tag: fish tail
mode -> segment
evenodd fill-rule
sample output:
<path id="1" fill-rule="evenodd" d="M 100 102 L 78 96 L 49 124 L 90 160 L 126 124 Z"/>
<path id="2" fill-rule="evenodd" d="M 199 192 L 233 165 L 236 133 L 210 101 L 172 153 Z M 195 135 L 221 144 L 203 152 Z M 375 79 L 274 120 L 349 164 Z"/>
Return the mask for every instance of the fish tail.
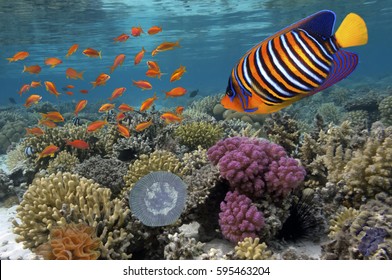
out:
<path id="1" fill-rule="evenodd" d="M 112 74 L 115 69 L 115 67 L 113 66 L 109 66 L 110 70 L 110 74 L 111 72 Z"/>
<path id="2" fill-rule="evenodd" d="M 96 82 L 91 82 L 93 86 L 94 89 L 96 86 Z"/>
<path id="3" fill-rule="evenodd" d="M 358 15 L 354 13 L 349 13 L 344 19 L 335 34 L 336 41 L 340 47 L 344 48 L 348 47 L 364 45 L 368 42 L 368 36 L 367 27 L 365 21 Z"/>
<path id="4" fill-rule="evenodd" d="M 99 56 L 101 60 L 102 58 L 102 51 L 99 51 Z"/>
<path id="5" fill-rule="evenodd" d="M 85 71 L 83 71 L 79 73 L 78 72 L 77 76 L 79 79 L 84 80 L 83 75 Z"/>
<path id="6" fill-rule="evenodd" d="M 24 64 L 24 67 L 22 73 L 26 72 L 27 70 L 27 68 Z M 10 60 L 10 62 L 11 62 L 11 61 Z"/>
<path id="7" fill-rule="evenodd" d="M 12 58 L 6 58 L 9 62 L 10 63 L 14 61 L 14 59 Z"/>

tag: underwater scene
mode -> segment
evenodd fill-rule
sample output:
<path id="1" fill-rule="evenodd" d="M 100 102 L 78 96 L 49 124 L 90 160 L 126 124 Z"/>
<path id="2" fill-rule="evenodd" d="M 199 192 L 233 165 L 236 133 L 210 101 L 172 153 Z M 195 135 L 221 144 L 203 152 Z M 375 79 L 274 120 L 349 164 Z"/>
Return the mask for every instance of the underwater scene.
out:
<path id="1" fill-rule="evenodd" d="M 140 260 L 314 260 L 383 260 L 392 258 L 392 65 L 391 46 L 392 2 L 385 0 L 333 1 L 277 0 L 215 0 L 211 1 L 163 0 L 146 1 L 106 0 L 51 1 L 47 0 L 0 1 L 0 259 L 77 260 L 81 259 Z"/>

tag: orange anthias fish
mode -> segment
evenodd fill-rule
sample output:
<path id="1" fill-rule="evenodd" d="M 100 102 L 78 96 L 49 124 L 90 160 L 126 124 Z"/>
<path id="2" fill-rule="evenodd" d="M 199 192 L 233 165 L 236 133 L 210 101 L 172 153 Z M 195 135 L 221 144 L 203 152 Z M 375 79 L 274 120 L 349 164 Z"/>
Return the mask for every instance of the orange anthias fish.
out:
<path id="1" fill-rule="evenodd" d="M 42 86 L 41 81 L 32 81 L 30 85 L 33 89 L 34 88 Z"/>
<path id="2" fill-rule="evenodd" d="M 152 51 L 152 56 L 155 56 L 158 52 L 169 51 L 167 50 L 172 50 L 177 47 L 180 47 L 179 42 L 180 41 L 175 41 L 177 42 L 164 42 L 162 43 L 158 46 Z"/>
<path id="3" fill-rule="evenodd" d="M 146 32 L 150 35 L 151 35 L 158 34 L 156 33 L 162 32 L 162 28 L 157 26 L 153 26 Z"/>
<path id="4" fill-rule="evenodd" d="M 57 98 L 60 94 L 57 90 L 55 84 L 49 81 L 45 81 L 44 83 L 47 91 L 52 94 L 56 96 Z"/>
<path id="5" fill-rule="evenodd" d="M 22 73 L 27 72 L 31 74 L 39 74 L 41 71 L 42 70 L 40 66 L 38 65 L 33 65 L 29 66 L 24 66 L 24 68 L 22 72 Z"/>
<path id="6" fill-rule="evenodd" d="M 55 111 L 51 111 L 53 112 L 44 113 L 40 113 L 42 117 L 43 120 L 50 120 L 54 122 L 63 122 L 64 120 L 64 118 L 59 112 Z"/>
<path id="7" fill-rule="evenodd" d="M 178 69 L 174 70 L 171 76 L 170 81 L 171 82 L 177 81 L 177 80 L 181 79 L 181 78 L 186 71 L 186 70 L 185 66 L 180 66 Z"/>
<path id="8" fill-rule="evenodd" d="M 18 61 L 20 60 L 23 60 L 29 56 L 29 53 L 24 51 L 20 52 L 17 52 L 14 56 L 10 58 L 5 58 L 10 62 L 8 63 Z"/>
<path id="9" fill-rule="evenodd" d="M 123 118 L 124 120 L 126 116 L 124 112 L 119 112 L 116 117 L 116 121 L 118 122 L 123 120 Z"/>
<path id="10" fill-rule="evenodd" d="M 36 136 L 43 135 L 45 133 L 41 128 L 37 127 L 32 127 L 34 128 L 26 128 L 26 135 L 38 135 Z"/>
<path id="11" fill-rule="evenodd" d="M 92 85 L 93 83 L 93 88 L 95 88 L 97 86 L 101 86 L 106 85 L 106 83 L 110 78 L 110 76 L 108 74 L 102 73 L 96 78 L 95 82 L 91 82 Z"/>
<path id="12" fill-rule="evenodd" d="M 70 91 L 66 91 L 65 93 L 70 96 L 72 96 L 74 93 Z"/>
<path id="13" fill-rule="evenodd" d="M 67 68 L 66 71 L 66 78 L 69 79 L 79 79 L 83 80 L 83 75 L 85 71 L 79 72 L 78 73 L 75 69 L 71 68 Z"/>
<path id="14" fill-rule="evenodd" d="M 82 140 L 74 140 L 72 141 L 66 140 L 66 145 L 71 146 L 78 149 L 89 149 L 89 144 L 86 142 Z"/>
<path id="15" fill-rule="evenodd" d="M 162 75 L 163 74 L 159 71 L 161 70 L 149 69 L 148 69 L 145 74 L 147 77 L 154 78 L 158 78 L 160 79 Z"/>
<path id="16" fill-rule="evenodd" d="M 59 59 L 55 57 L 49 57 L 51 58 L 46 58 L 45 60 L 45 64 L 51 66 L 51 68 L 53 68 L 58 65 L 62 63 L 62 60 Z"/>
<path id="17" fill-rule="evenodd" d="M 141 27 L 142 26 L 137 26 L 139 27 L 132 27 L 131 30 L 131 35 L 135 37 L 137 37 L 141 35 L 141 33 L 145 33 L 144 32 Z"/>
<path id="18" fill-rule="evenodd" d="M 77 50 L 79 46 L 78 44 L 75 44 L 71 46 L 68 51 L 66 55 L 67 58 L 77 51 Z"/>
<path id="19" fill-rule="evenodd" d="M 73 85 L 66 85 L 66 88 L 71 89 L 75 88 L 75 86 Z"/>
<path id="20" fill-rule="evenodd" d="M 98 58 L 96 57 L 102 58 L 101 53 L 101 51 L 97 51 L 97 50 L 90 48 L 88 48 L 83 51 L 83 54 L 89 57 Z"/>
<path id="21" fill-rule="evenodd" d="M 177 87 L 167 92 L 165 92 L 166 96 L 165 99 L 169 97 L 179 97 L 185 95 L 187 91 L 185 88 L 181 87 Z"/>
<path id="22" fill-rule="evenodd" d="M 37 104 L 42 98 L 42 96 L 33 94 L 34 95 L 31 95 L 27 98 L 25 104 L 23 105 L 27 108 L 28 108 L 34 104 Z"/>
<path id="23" fill-rule="evenodd" d="M 94 132 L 101 129 L 102 128 L 107 124 L 108 124 L 107 120 L 97 120 L 99 121 L 95 121 L 91 123 L 87 126 L 87 132 Z"/>
<path id="24" fill-rule="evenodd" d="M 184 107 L 182 106 L 178 106 L 177 108 L 176 106 L 175 112 L 178 114 L 182 114 L 182 113 L 184 109 Z"/>
<path id="25" fill-rule="evenodd" d="M 149 69 L 153 70 L 160 71 L 160 68 L 157 62 L 155 61 L 147 61 L 147 65 Z"/>
<path id="26" fill-rule="evenodd" d="M 119 132 L 123 137 L 128 138 L 130 137 L 130 133 L 129 129 L 125 126 L 119 123 L 117 123 L 118 132 Z"/>
<path id="27" fill-rule="evenodd" d="M 142 89 L 143 90 L 150 90 L 152 89 L 152 85 L 147 81 L 143 80 L 138 80 L 140 81 L 133 81 L 133 85 L 134 85 Z"/>
<path id="28" fill-rule="evenodd" d="M 107 111 L 112 110 L 115 106 L 115 104 L 105 103 L 107 104 L 104 104 L 100 107 L 99 112 L 109 112 Z"/>
<path id="29" fill-rule="evenodd" d="M 38 124 L 41 125 L 43 125 L 49 128 L 53 128 L 57 126 L 56 123 L 50 120 L 40 120 Z"/>
<path id="30" fill-rule="evenodd" d="M 126 112 L 133 111 L 134 109 L 134 108 L 124 103 L 120 105 L 119 104 L 118 110 L 119 108 L 120 112 Z"/>
<path id="31" fill-rule="evenodd" d="M 87 92 L 89 91 L 85 89 L 81 89 L 80 92 L 80 93 L 85 94 L 89 93 Z"/>
<path id="32" fill-rule="evenodd" d="M 28 91 L 29 91 L 29 90 L 31 86 L 28 84 L 26 84 L 22 86 L 18 93 L 19 93 L 20 96 L 24 93 Z"/>
<path id="33" fill-rule="evenodd" d="M 156 93 L 154 93 L 154 96 L 145 100 L 142 104 L 140 108 L 141 113 L 142 112 L 150 108 L 154 102 L 154 101 L 158 99 L 158 96 L 157 98 Z"/>
<path id="34" fill-rule="evenodd" d="M 124 54 L 120 54 L 115 57 L 114 62 L 112 66 L 110 66 L 111 73 L 120 65 L 122 65 L 124 61 L 126 56 Z"/>
<path id="35" fill-rule="evenodd" d="M 130 37 L 130 36 L 124 33 L 120 35 L 113 39 L 115 42 L 123 42 L 127 41 Z"/>
<path id="36" fill-rule="evenodd" d="M 143 46 L 142 49 L 139 53 L 135 55 L 134 60 L 134 65 L 136 65 L 140 63 L 144 56 L 145 52 L 145 50 Z"/>
<path id="37" fill-rule="evenodd" d="M 342 49 L 367 44 L 368 38 L 366 23 L 359 15 L 351 13 L 346 16 L 334 35 L 333 32 L 336 16 L 334 12 L 327 10 L 323 10 L 305 18 L 283 29 L 259 43 L 249 50 L 245 54 L 234 67 L 229 78 L 226 94 L 221 101 L 222 107 L 240 112 L 259 114 L 269 114 L 280 110 L 305 97 L 310 96 L 327 88 L 347 77 L 354 70 L 358 63 L 358 55 Z"/>
<path id="38" fill-rule="evenodd" d="M 182 120 L 182 118 L 178 116 L 177 115 L 170 112 L 166 112 L 168 113 L 164 113 L 161 115 L 161 119 L 165 120 L 166 123 L 179 122 L 183 121 Z"/>
<path id="39" fill-rule="evenodd" d="M 142 131 L 146 129 L 150 126 L 152 125 L 153 121 L 152 119 L 146 122 L 139 123 L 135 128 L 136 131 L 138 132 Z"/>
<path id="40" fill-rule="evenodd" d="M 52 144 L 44 148 L 44 149 L 39 155 L 36 161 L 38 161 L 42 158 L 49 157 L 54 157 L 55 153 L 59 151 L 59 147 L 56 146 Z"/>
<path id="41" fill-rule="evenodd" d="M 124 87 L 119 87 L 121 88 L 116 88 L 112 93 L 111 97 L 109 98 L 108 99 L 112 101 L 114 99 L 119 97 L 123 95 L 123 94 L 126 90 L 126 88 Z"/>
<path id="42" fill-rule="evenodd" d="M 76 104 L 74 112 L 75 116 L 78 116 L 78 113 L 85 108 L 88 102 L 87 100 L 81 100 Z"/>

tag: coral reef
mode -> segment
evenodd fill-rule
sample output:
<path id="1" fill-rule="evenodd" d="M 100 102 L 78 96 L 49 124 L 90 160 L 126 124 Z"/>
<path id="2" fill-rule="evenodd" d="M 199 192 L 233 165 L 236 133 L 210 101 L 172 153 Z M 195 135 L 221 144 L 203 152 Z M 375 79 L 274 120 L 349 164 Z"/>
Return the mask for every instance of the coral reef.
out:
<path id="1" fill-rule="evenodd" d="M 283 147 L 265 140 L 261 140 L 242 137 L 227 138 L 218 142 L 208 150 L 208 156 L 211 162 L 218 165 L 222 177 L 229 181 L 231 187 L 243 193 L 251 196 L 260 197 L 266 191 L 277 196 L 284 196 L 301 184 L 304 178 L 305 172 L 303 168 L 298 162 L 293 159 L 287 158 L 287 155 Z M 275 188 L 283 188 L 277 192 Z"/>
<path id="2" fill-rule="evenodd" d="M 191 150 L 195 149 L 199 146 L 206 148 L 210 147 L 220 139 L 221 139 L 223 135 L 223 131 L 219 124 L 214 124 L 207 122 L 192 122 L 180 125 L 175 131 L 175 135 L 178 139 L 180 144 L 184 145 L 191 149 Z"/>
<path id="3" fill-rule="evenodd" d="M 96 260 L 100 255 L 101 240 L 95 236 L 95 228 L 82 224 L 75 224 L 71 223 L 56 227 L 53 227 L 50 231 L 49 241 L 39 246 L 35 251 L 37 255 L 42 255 L 47 260 Z"/>
<path id="4" fill-rule="evenodd" d="M 257 234 L 264 226 L 264 218 L 262 213 L 257 210 L 257 209 L 252 203 L 251 199 L 244 195 L 240 195 L 237 191 L 227 193 L 224 202 L 220 204 L 221 211 L 219 215 L 219 224 L 224 237 L 232 242 L 238 242 L 243 240 L 244 238 L 249 237 L 256 238 Z"/>
<path id="5" fill-rule="evenodd" d="M 111 192 L 108 188 L 102 188 L 95 182 L 71 173 L 63 173 L 59 173 L 35 179 L 24 195 L 21 203 L 17 208 L 16 220 L 14 220 L 14 232 L 18 235 L 17 242 L 23 242 L 25 248 L 34 249 L 40 245 L 47 242 L 49 237 L 50 231 L 54 226 L 60 226 L 71 223 L 84 223 L 96 229 L 97 236 L 103 244 L 100 246 L 101 258 L 108 259 L 126 259 L 130 258 L 129 247 L 132 234 L 124 229 L 125 224 L 125 220 L 130 212 L 129 208 L 122 202 L 118 199 L 110 200 Z"/>
<path id="6" fill-rule="evenodd" d="M 60 151 L 52 161 L 51 159 L 48 165 L 47 170 L 49 173 L 66 172 L 71 172 L 79 162 L 78 158 L 75 156 L 66 151 Z"/>
<path id="7" fill-rule="evenodd" d="M 0 201 L 2 201 L 12 194 L 11 187 L 13 186 L 13 182 L 8 176 L 1 168 L 0 171 Z"/>
<path id="8" fill-rule="evenodd" d="M 79 164 L 77 164 L 73 170 L 73 172 L 82 176 L 88 179 L 92 179 L 103 187 L 108 187 L 111 191 L 113 197 L 117 197 L 120 193 L 125 184 L 124 178 L 123 178 L 128 168 L 127 164 L 121 161 L 114 158 L 103 158 L 98 155 L 90 158 Z"/>
<path id="9" fill-rule="evenodd" d="M 271 251 L 267 250 L 267 246 L 264 242 L 260 244 L 260 239 L 258 238 L 246 237 L 243 241 L 239 242 L 235 248 L 235 255 L 238 259 L 247 260 L 269 260 L 274 259 L 273 254 Z"/>
<path id="10" fill-rule="evenodd" d="M 168 235 L 169 242 L 164 248 L 164 258 L 167 260 L 187 260 L 194 259 L 203 253 L 203 249 L 204 243 L 198 242 L 193 238 L 185 237 L 185 233 L 175 233 Z"/>
<path id="11" fill-rule="evenodd" d="M 378 109 L 380 112 L 381 117 L 381 121 L 386 125 L 392 125 L 392 96 L 389 96 L 385 98 L 381 100 L 381 101 L 379 104 Z"/>
<path id="12" fill-rule="evenodd" d="M 20 120 L 16 120 L 14 121 L 7 121 L 4 126 L 0 127 L 0 154 L 4 153 L 6 152 L 8 147 L 13 143 L 18 142 L 25 134 L 25 129 L 26 125 L 24 121 Z"/>

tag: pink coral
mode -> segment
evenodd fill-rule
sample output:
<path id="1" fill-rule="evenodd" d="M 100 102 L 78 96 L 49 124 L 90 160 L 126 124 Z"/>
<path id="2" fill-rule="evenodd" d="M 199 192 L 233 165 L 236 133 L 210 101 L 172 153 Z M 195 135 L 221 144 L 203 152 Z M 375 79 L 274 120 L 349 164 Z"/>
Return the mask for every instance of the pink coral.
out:
<path id="1" fill-rule="evenodd" d="M 210 148 L 207 154 L 210 161 L 219 166 L 220 174 L 223 178 L 229 181 L 231 188 L 249 196 L 260 197 L 265 191 L 282 196 L 287 195 L 289 191 L 296 188 L 303 181 L 304 177 L 299 175 L 305 172 L 303 168 L 293 159 L 288 157 L 283 147 L 265 140 L 243 137 L 232 137 L 220 141 Z M 268 172 L 269 180 L 264 177 Z M 278 187 L 282 187 L 282 190 L 277 190 Z"/>
<path id="2" fill-rule="evenodd" d="M 264 224 L 264 218 L 262 213 L 253 205 L 251 199 L 244 195 L 240 195 L 237 191 L 234 192 L 229 192 L 226 194 L 225 201 L 221 203 L 220 207 L 221 211 L 219 214 L 219 223 L 223 236 L 232 242 L 238 242 L 242 240 L 247 237 L 257 238 L 257 232 L 263 228 Z"/>

